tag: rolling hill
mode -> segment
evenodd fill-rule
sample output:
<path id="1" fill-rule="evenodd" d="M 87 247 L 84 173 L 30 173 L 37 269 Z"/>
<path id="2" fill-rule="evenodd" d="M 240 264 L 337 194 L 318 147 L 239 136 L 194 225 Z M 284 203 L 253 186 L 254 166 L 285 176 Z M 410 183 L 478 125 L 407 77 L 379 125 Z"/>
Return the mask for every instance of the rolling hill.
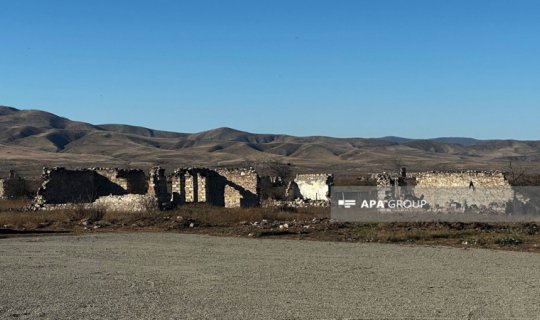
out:
<path id="1" fill-rule="evenodd" d="M 503 169 L 511 161 L 532 171 L 540 171 L 540 141 L 496 140 L 478 140 L 470 138 L 455 138 L 449 137 L 421 140 L 396 137 L 386 137 L 373 139 L 357 138 L 336 138 L 321 136 L 300 137 L 278 134 L 256 134 L 228 128 L 220 128 L 197 133 L 182 133 L 162 131 L 129 125 L 113 124 L 96 125 L 72 120 L 43 111 L 35 110 L 21 110 L 0 105 L 0 174 L 13 168 L 24 174 L 37 176 L 43 166 L 96 167 L 135 167 L 146 168 L 156 165 L 161 165 L 169 169 L 188 166 L 240 166 L 274 160 L 291 164 L 299 171 L 326 171 L 344 175 L 354 175 L 362 173 L 396 170 L 398 166 L 407 166 L 410 170 L 473 169 Z"/>

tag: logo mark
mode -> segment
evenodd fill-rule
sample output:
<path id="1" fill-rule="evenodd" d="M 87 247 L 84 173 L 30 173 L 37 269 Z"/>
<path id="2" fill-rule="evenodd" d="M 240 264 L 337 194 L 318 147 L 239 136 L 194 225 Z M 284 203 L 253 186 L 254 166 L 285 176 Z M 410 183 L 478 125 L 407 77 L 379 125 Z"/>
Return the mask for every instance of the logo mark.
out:
<path id="1" fill-rule="evenodd" d="M 346 209 L 353 207 L 351 206 L 356 206 L 356 200 L 338 200 L 338 206 L 341 207 L 348 208 Z"/>

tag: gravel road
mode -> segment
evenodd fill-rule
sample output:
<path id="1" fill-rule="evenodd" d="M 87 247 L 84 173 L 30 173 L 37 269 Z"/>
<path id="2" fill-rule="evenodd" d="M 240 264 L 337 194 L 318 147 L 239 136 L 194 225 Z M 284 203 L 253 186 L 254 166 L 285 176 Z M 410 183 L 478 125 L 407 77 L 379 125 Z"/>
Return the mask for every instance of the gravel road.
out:
<path id="1" fill-rule="evenodd" d="M 356 244 L 283 240 L 241 239 L 167 233 L 103 233 L 79 236 L 47 236 L 0 239 L 0 319 L 352 319 L 540 319 L 540 254 L 485 250 L 374 244 Z"/>

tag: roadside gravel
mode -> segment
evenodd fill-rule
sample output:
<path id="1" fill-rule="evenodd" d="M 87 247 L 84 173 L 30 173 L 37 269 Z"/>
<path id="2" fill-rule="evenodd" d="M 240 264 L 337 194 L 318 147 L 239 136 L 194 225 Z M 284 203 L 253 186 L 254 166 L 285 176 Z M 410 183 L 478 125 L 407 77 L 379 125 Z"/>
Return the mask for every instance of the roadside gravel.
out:
<path id="1" fill-rule="evenodd" d="M 19 237 L 0 240 L 0 319 L 352 319 L 540 319 L 540 254 L 531 253 L 437 247 L 282 240 L 268 240 L 167 233 L 98 233 L 89 235 Z"/>

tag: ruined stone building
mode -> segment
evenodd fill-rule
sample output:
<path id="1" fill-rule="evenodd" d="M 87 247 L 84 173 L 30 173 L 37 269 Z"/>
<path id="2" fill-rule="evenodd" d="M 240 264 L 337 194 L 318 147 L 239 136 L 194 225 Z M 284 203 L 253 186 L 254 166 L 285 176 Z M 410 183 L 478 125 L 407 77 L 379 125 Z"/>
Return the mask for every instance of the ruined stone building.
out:
<path id="1" fill-rule="evenodd" d="M 436 212 L 459 212 L 478 211 L 504 213 L 509 202 L 513 201 L 515 192 L 502 172 L 496 171 L 457 171 L 451 172 L 432 171 L 428 172 L 413 173 L 408 176 L 401 174 L 399 179 L 388 174 L 380 174 L 376 175 L 379 192 L 379 199 L 399 198 L 420 199 L 426 200 L 429 205 L 429 211 Z"/>
<path id="2" fill-rule="evenodd" d="M 147 192 L 148 184 L 147 186 L 145 173 L 143 170 L 133 169 L 121 169 L 101 168 L 97 168 L 96 173 L 108 179 L 112 183 L 119 186 L 126 194 L 143 194 Z"/>
<path id="3" fill-rule="evenodd" d="M 217 206 L 223 206 L 228 208 L 239 207 L 249 207 L 258 206 L 260 201 L 259 192 L 259 183 L 260 179 L 256 171 L 252 169 L 219 169 L 197 168 L 177 169 L 172 178 L 172 188 L 173 200 L 176 204 L 193 203 L 206 203 Z"/>
<path id="4" fill-rule="evenodd" d="M 159 167 L 155 167 L 150 170 L 149 174 L 148 183 L 148 195 L 154 196 L 160 203 L 166 202 L 170 199 L 167 186 L 167 180 L 165 174 L 165 169 Z"/>
<path id="5" fill-rule="evenodd" d="M 297 174 L 294 180 L 294 185 L 290 186 L 289 192 L 293 194 L 296 193 L 294 198 L 301 198 L 305 200 L 320 201 L 330 201 L 330 189 L 333 184 L 333 175 L 329 174 L 321 173 L 319 174 Z"/>
<path id="6" fill-rule="evenodd" d="M 482 188 L 505 187 L 511 186 L 503 172 L 497 171 L 470 171 L 450 171 L 446 172 L 437 171 L 423 172 L 414 174 L 417 186 L 430 187 L 440 187 L 477 188 L 475 187 Z"/>
<path id="7" fill-rule="evenodd" d="M 333 182 L 333 175 L 324 173 L 314 174 L 297 174 L 294 179 L 285 185 L 283 181 L 269 177 L 259 177 L 258 173 L 251 168 L 230 169 L 220 168 L 185 168 L 176 170 L 170 177 L 170 189 L 164 168 L 154 167 L 146 174 L 143 170 L 104 168 L 76 169 L 57 168 L 45 169 L 42 176 L 43 182 L 34 200 L 34 208 L 41 208 L 67 204 L 93 204 L 120 211 L 138 211 L 171 208 L 175 206 L 193 203 L 201 203 L 228 208 L 264 206 L 293 207 L 324 207 L 330 205 L 330 193 Z M 459 212 L 464 213 L 472 211 L 505 213 L 512 202 L 515 209 L 517 199 L 529 206 L 525 196 L 512 188 L 502 172 L 492 171 L 426 172 L 408 173 L 403 167 L 399 174 L 394 175 L 385 173 L 373 175 L 377 182 L 377 187 L 374 192 L 378 200 L 405 199 L 422 199 L 427 201 L 430 212 Z M 26 182 L 12 172 L 8 178 L 0 179 L 0 198 L 13 198 L 22 196 L 27 192 L 25 188 Z M 261 188 L 264 181 L 270 186 L 278 186 L 269 191 L 261 204 Z"/>
<path id="8" fill-rule="evenodd" d="M 494 171 L 463 171 L 461 172 L 424 172 L 416 175 L 416 182 L 415 193 L 417 197 L 424 197 L 431 205 L 433 211 L 449 210 L 464 212 L 471 210 L 490 211 L 495 212 L 504 213 L 508 202 L 513 201 L 515 193 L 505 176 L 502 172 Z"/>
<path id="9" fill-rule="evenodd" d="M 147 193 L 147 185 L 146 176 L 142 170 L 110 169 L 82 169 L 72 170 L 64 168 L 55 168 L 49 169 L 45 168 L 42 177 L 45 181 L 39 190 L 35 201 L 46 204 L 85 203 L 93 202 L 99 197 L 112 195 L 143 194 Z"/>
<path id="10" fill-rule="evenodd" d="M 329 207 L 331 195 L 330 192 L 333 185 L 333 175 L 324 173 L 318 174 L 297 174 L 293 180 L 288 182 L 283 188 L 283 181 L 267 177 L 265 178 L 267 193 L 263 203 L 264 207 L 283 207 L 290 208 L 313 207 Z"/>
<path id="11" fill-rule="evenodd" d="M 50 169 L 45 168 L 42 175 L 43 183 L 39 189 L 33 203 L 34 208 L 48 208 L 53 209 L 59 205 L 78 204 L 96 204 L 116 210 L 130 209 L 130 203 L 137 208 L 147 207 L 164 209 L 191 203 L 200 203 L 229 208 L 261 206 L 261 178 L 253 168 L 238 168 L 234 169 L 224 168 L 185 168 L 176 170 L 168 179 L 163 168 L 157 167 L 152 168 L 147 175 L 144 171 L 131 169 L 103 168 L 70 169 L 57 167 Z M 287 195 L 286 202 L 302 202 L 304 206 L 329 204 L 330 187 L 333 183 L 333 176 L 329 174 L 298 174 L 286 190 Z"/>
<path id="12" fill-rule="evenodd" d="M 43 178 L 44 182 L 38 192 L 35 200 L 36 204 L 46 205 L 81 203 L 97 203 L 110 204 L 119 207 L 125 206 L 126 199 L 136 199 L 125 195 L 147 195 L 155 199 L 160 206 L 167 206 L 171 203 L 178 205 L 189 203 L 204 203 L 231 208 L 236 207 L 250 207 L 259 205 L 259 175 L 252 169 L 215 169 L 199 168 L 179 169 L 172 175 L 172 194 L 168 191 L 167 180 L 164 168 L 155 167 L 150 170 L 148 176 L 141 170 L 114 169 L 104 168 L 78 169 L 74 170 L 63 168 L 44 169 Z"/>

